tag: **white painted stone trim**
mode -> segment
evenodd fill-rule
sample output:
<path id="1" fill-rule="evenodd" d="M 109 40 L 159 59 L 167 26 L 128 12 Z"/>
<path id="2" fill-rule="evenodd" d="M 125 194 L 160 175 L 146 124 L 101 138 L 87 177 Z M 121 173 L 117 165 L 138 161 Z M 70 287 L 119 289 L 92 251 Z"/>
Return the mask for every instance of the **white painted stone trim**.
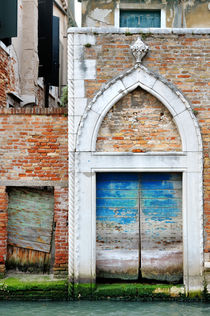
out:
<path id="1" fill-rule="evenodd" d="M 141 28 L 143 29 L 137 28 L 129 28 L 109 27 L 72 27 L 68 29 L 68 34 L 72 33 L 77 34 L 95 34 L 93 33 L 100 34 L 107 34 L 105 33 L 112 34 L 124 34 L 130 32 L 128 33 L 135 34 L 141 34 L 145 33 L 146 34 L 150 33 L 157 34 L 202 34 L 200 35 L 210 34 L 210 28 Z"/>
<path id="2" fill-rule="evenodd" d="M 68 169 L 69 167 L 68 174 L 69 175 L 68 182 L 68 186 L 69 190 L 68 191 L 69 209 L 68 216 L 68 242 L 69 248 L 68 248 L 70 260 L 68 262 L 68 267 L 69 279 L 72 283 L 75 277 L 74 273 L 75 269 L 75 255 L 74 250 L 75 252 L 74 244 L 75 244 L 74 240 L 75 230 L 74 198 L 75 192 L 75 168 L 74 166 L 75 162 L 74 149 L 76 136 L 74 133 L 74 65 L 73 61 L 74 55 L 74 35 L 70 34 L 68 37 L 68 115 L 69 113 L 68 122 L 68 131 L 72 133 L 69 135 L 68 144 L 68 154 L 69 160 Z"/>
<path id="3" fill-rule="evenodd" d="M 205 268 L 209 269 L 210 267 L 210 262 L 205 262 Z"/>
<path id="4" fill-rule="evenodd" d="M 161 9 L 161 28 L 166 28 L 166 9 Z"/>
<path id="5" fill-rule="evenodd" d="M 120 3 L 118 2 L 117 1 L 116 6 L 114 12 L 114 26 L 118 28 L 120 27 Z"/>
<path id="6" fill-rule="evenodd" d="M 144 9 L 151 10 L 160 10 L 161 28 L 165 28 L 166 26 L 166 9 L 156 5 L 151 6 L 151 4 L 150 3 L 149 7 L 145 8 L 145 4 L 143 8 L 138 6 L 140 5 L 138 4 L 136 4 L 136 7 L 134 3 L 130 4 L 122 5 L 124 4 L 117 3 L 114 12 L 114 27 L 118 28 L 119 26 L 120 28 L 120 9 L 129 10 L 135 9 L 136 10 L 146 10 Z"/>

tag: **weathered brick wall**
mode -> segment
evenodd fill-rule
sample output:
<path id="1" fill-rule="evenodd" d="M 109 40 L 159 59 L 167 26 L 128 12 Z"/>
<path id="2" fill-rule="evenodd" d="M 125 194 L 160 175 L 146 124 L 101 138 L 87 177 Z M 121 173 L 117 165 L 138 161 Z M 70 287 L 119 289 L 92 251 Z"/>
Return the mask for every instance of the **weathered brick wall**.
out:
<path id="1" fill-rule="evenodd" d="M 6 93 L 9 91 L 14 91 L 15 89 L 15 82 L 14 67 L 13 69 L 14 62 L 13 58 L 11 58 L 5 50 L 0 47 L 0 107 L 5 107 L 6 105 L 7 98 L 6 97 Z"/>
<path id="2" fill-rule="evenodd" d="M 140 88 L 138 88 L 122 98 L 107 114 L 103 121 L 98 134 L 96 151 L 106 151 L 111 152 L 115 151 L 120 152 L 135 152 L 158 151 L 181 151 L 181 140 L 175 124 L 169 111 L 153 96 Z"/>
<path id="3" fill-rule="evenodd" d="M 209 144 L 210 138 L 209 118 L 210 108 L 209 104 L 210 96 L 209 68 L 210 60 L 210 42 L 208 34 L 194 34 L 190 33 L 186 34 L 155 34 L 147 33 L 142 35 L 143 40 L 151 49 L 143 61 L 144 65 L 154 72 L 158 73 L 178 87 L 189 101 L 195 113 L 201 129 L 204 151 L 204 226 L 205 232 L 204 236 L 205 242 L 205 253 L 210 252 L 210 156 L 210 148 Z M 85 80 L 85 96 L 90 100 L 102 86 L 107 81 L 134 65 L 133 57 L 130 51 L 130 45 L 134 43 L 139 35 L 134 33 L 116 34 L 112 33 L 99 33 L 95 32 L 95 45 L 88 45 L 84 46 L 84 59 L 96 59 L 96 78 L 92 80 Z"/>
<path id="4" fill-rule="evenodd" d="M 0 133 L 1 145 L 0 150 L 1 160 L 0 181 L 17 181 L 19 180 L 30 181 L 34 180 L 63 182 L 67 181 L 68 176 L 67 165 L 68 154 L 67 147 L 67 117 L 62 109 L 52 110 L 33 110 L 16 109 L 12 110 L 5 110 L 0 112 Z"/>
<path id="5" fill-rule="evenodd" d="M 7 250 L 7 224 L 8 218 L 7 211 L 8 199 L 6 191 L 6 189 L 4 186 L 0 186 L 0 278 L 5 272 L 5 265 Z"/>
<path id="6" fill-rule="evenodd" d="M 54 270 L 57 275 L 67 273 L 68 245 L 68 226 L 67 222 L 68 206 L 68 182 L 68 145 L 67 141 L 68 137 L 67 118 L 65 109 L 2 109 L 0 112 L 0 155 L 1 159 L 0 184 L 7 186 L 53 186 L 55 195 L 54 220 L 56 224 L 55 235 L 55 255 Z M 6 234 L 6 223 L 7 219 L 4 188 L 0 186 L 0 273 L 2 263 L 2 272 L 4 269 L 4 265 L 6 257 L 6 249 L 7 245 Z"/>

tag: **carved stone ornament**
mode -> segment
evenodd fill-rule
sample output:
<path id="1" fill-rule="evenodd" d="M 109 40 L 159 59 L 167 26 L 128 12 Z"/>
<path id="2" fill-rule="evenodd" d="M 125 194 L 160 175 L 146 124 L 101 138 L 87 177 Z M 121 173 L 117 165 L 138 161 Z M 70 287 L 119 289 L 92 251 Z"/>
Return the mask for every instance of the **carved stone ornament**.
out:
<path id="1" fill-rule="evenodd" d="M 131 49 L 131 51 L 134 56 L 136 60 L 136 63 L 141 63 L 141 62 L 143 58 L 147 53 L 149 49 L 149 47 L 143 43 L 143 42 L 140 37 L 139 37 L 134 44 L 130 47 Z"/>

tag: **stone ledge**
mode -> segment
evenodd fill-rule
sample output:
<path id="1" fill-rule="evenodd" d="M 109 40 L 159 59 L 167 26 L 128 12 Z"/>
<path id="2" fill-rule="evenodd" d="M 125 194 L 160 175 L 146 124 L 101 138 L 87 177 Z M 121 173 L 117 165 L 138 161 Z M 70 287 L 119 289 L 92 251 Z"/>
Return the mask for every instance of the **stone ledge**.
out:
<path id="1" fill-rule="evenodd" d="M 201 35 L 210 34 L 210 28 L 143 28 L 145 29 L 137 28 L 127 28 L 107 27 L 72 27 L 68 29 L 68 33 L 71 34 L 71 33 L 80 34 L 95 33 L 95 35 L 104 33 L 123 34 L 128 35 L 128 33 L 133 34 L 184 34 Z"/>
<path id="2" fill-rule="evenodd" d="M 68 113 L 68 109 L 66 108 L 40 108 L 34 107 L 36 108 L 0 108 L 0 115 L 67 115 Z"/>
<path id="3" fill-rule="evenodd" d="M 61 180 L 56 181 L 46 180 L 48 181 L 40 180 L 35 180 L 37 179 L 29 180 L 12 180 L 2 179 L 4 180 L 0 180 L 0 186 L 6 186 L 4 187 L 13 186 L 17 187 L 22 186 L 27 186 L 31 187 L 42 186 L 56 186 L 64 188 L 67 188 L 68 186 L 68 181 L 59 181 Z"/>

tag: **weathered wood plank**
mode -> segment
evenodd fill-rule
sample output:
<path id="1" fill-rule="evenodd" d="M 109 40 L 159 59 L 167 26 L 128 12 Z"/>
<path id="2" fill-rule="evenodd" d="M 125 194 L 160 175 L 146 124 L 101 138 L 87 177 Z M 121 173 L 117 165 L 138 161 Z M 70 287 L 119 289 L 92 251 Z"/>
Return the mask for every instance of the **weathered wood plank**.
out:
<path id="1" fill-rule="evenodd" d="M 45 272 L 49 272 L 50 268 L 50 265 L 51 255 L 52 254 L 39 251 L 28 249 L 17 247 L 10 245 L 8 245 L 7 255 L 7 259 L 6 266 L 7 264 L 7 269 L 13 269 L 17 270 L 26 272 L 26 271 L 39 273 L 40 272 L 44 273 Z"/>
<path id="2" fill-rule="evenodd" d="M 130 208 L 138 207 L 138 199 L 121 198 L 117 199 L 111 198 L 113 199 L 105 198 L 98 198 L 97 201 L 97 206 L 100 207 L 116 208 L 121 207 L 125 207 Z"/>
<path id="3" fill-rule="evenodd" d="M 166 189 L 161 190 L 157 189 L 153 190 L 149 189 L 142 189 L 141 192 L 141 198 L 145 199 L 152 198 L 156 198 L 158 196 L 159 199 L 173 198 L 175 196 L 181 196 L 181 189 L 174 190 L 170 189 Z"/>
<path id="4" fill-rule="evenodd" d="M 139 253 L 138 249 L 134 250 L 113 249 L 111 250 L 107 249 L 106 251 L 102 250 L 98 250 L 96 259 L 97 261 L 97 267 L 96 269 L 97 277 L 104 278 L 113 278 L 127 280 L 136 280 L 138 271 L 139 259 Z"/>
<path id="5" fill-rule="evenodd" d="M 126 199 L 133 198 L 138 198 L 138 190 L 113 190 L 115 189 L 110 190 L 106 190 L 100 189 L 102 190 L 97 190 L 97 197 L 100 198 L 128 198 Z"/>
<path id="6" fill-rule="evenodd" d="M 21 248 L 32 249 L 30 250 L 35 250 L 36 247 L 36 250 L 44 252 L 49 253 L 51 248 L 51 245 L 49 244 L 33 241 L 28 241 L 23 239 L 12 237 L 10 237 L 9 242 L 10 245 L 13 245 L 17 247 L 20 247 L 21 244 Z"/>

